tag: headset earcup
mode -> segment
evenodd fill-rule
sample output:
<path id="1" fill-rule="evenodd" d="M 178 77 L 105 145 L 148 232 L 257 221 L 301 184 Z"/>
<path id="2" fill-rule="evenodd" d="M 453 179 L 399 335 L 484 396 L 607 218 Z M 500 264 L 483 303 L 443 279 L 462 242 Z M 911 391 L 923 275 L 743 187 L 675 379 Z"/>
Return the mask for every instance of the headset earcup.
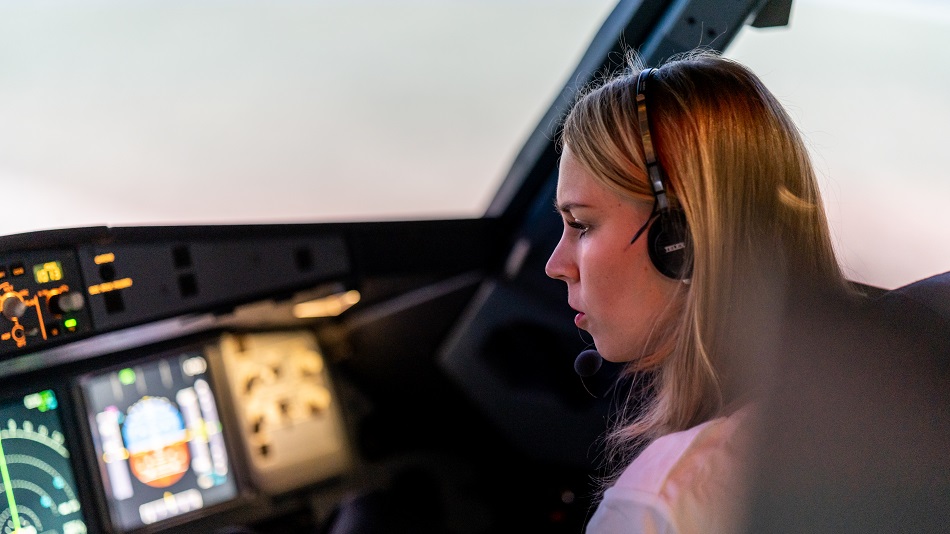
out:
<path id="1" fill-rule="evenodd" d="M 672 279 L 679 280 L 690 278 L 692 269 L 690 239 L 689 231 L 684 211 L 677 209 L 670 209 L 660 214 L 649 229 L 647 247 L 650 258 L 657 270 L 662 274 Z"/>

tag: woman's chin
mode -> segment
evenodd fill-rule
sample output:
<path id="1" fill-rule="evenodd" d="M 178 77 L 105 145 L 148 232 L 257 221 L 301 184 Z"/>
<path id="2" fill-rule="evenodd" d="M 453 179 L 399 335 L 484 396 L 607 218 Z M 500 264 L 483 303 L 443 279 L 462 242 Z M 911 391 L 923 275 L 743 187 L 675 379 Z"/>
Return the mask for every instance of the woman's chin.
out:
<path id="1" fill-rule="evenodd" d="M 598 352 L 604 360 L 613 363 L 625 363 L 635 359 L 639 356 L 629 351 L 620 350 L 608 343 L 598 343 L 595 338 L 595 346 Z"/>

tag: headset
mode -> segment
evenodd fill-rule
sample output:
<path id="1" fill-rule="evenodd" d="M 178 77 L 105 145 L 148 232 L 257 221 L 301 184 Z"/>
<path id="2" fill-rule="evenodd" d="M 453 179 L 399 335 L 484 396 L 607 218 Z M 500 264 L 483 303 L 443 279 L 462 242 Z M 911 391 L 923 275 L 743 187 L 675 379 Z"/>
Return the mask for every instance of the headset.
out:
<path id="1" fill-rule="evenodd" d="M 665 187 L 665 173 L 656 157 L 649 126 L 646 91 L 648 80 L 654 76 L 657 68 L 647 68 L 639 73 L 636 86 L 636 105 L 649 182 L 655 199 L 653 212 L 650 217 L 636 233 L 630 243 L 634 243 L 648 227 L 647 246 L 650 259 L 657 270 L 666 277 L 676 280 L 688 281 L 692 271 L 692 260 L 691 239 L 684 210 L 670 206 Z"/>

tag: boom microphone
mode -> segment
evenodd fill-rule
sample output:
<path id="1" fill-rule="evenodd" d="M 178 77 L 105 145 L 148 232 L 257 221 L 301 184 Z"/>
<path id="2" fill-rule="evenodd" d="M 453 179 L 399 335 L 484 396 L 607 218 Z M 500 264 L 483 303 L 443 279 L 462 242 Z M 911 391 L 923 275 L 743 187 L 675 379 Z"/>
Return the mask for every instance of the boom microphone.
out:
<path id="1" fill-rule="evenodd" d="M 595 349 L 589 349 L 581 352 L 576 358 L 574 364 L 575 372 L 582 377 L 589 377 L 594 375 L 601 368 L 603 361 L 602 357 Z"/>

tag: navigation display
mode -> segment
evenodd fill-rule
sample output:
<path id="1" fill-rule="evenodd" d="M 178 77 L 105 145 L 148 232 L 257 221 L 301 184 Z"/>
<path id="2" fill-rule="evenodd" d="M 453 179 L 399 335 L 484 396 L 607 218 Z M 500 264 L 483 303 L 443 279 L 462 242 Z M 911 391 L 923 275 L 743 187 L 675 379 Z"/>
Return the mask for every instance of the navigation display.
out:
<path id="1" fill-rule="evenodd" d="M 0 499 L 0 532 L 26 534 L 85 534 L 87 530 L 81 511 L 70 459 L 70 452 L 66 444 L 58 412 L 58 401 L 53 391 L 46 390 L 5 401 L 0 405 L 0 473 L 2 484 Z"/>
<path id="2" fill-rule="evenodd" d="M 154 523 L 232 499 L 237 493 L 215 400 L 207 374 L 207 361 L 201 352 L 196 350 L 162 357 L 103 374 L 87 377 L 81 381 L 94 443 L 113 522 L 118 529 L 127 530 Z"/>

